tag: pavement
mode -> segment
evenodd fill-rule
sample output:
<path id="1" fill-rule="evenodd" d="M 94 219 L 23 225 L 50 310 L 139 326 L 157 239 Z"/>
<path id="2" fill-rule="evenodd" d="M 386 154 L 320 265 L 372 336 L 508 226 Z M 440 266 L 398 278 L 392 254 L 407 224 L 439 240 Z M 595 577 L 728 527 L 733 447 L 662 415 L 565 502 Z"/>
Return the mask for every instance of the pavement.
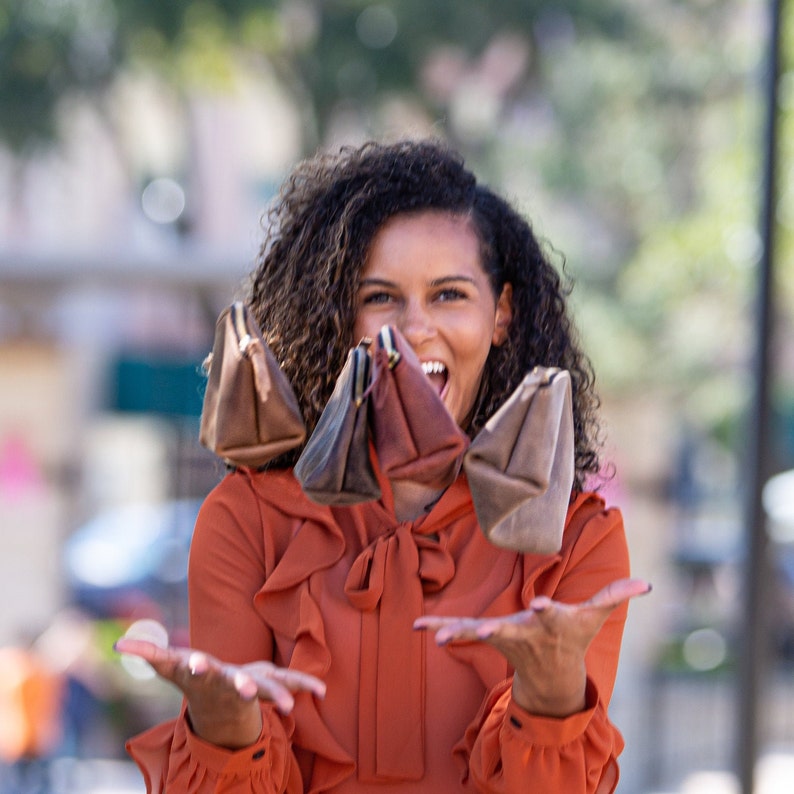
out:
<path id="1" fill-rule="evenodd" d="M 34 791 L 38 794 L 145 794 L 145 786 L 140 772 L 134 763 L 120 760 L 59 758 L 49 763 L 49 787 L 32 788 L 18 785 L 8 789 L 9 794 L 27 794 Z"/>
<path id="2" fill-rule="evenodd" d="M 756 768 L 755 790 L 752 794 L 791 794 L 794 790 L 794 753 L 780 752 L 770 752 L 761 757 Z M 644 794 L 742 794 L 738 780 L 733 774 L 725 771 L 696 771 L 686 776 L 679 787 L 672 791 L 649 791 Z"/>
<path id="3" fill-rule="evenodd" d="M 51 787 L 35 790 L 43 794 L 145 794 L 145 787 L 139 771 L 133 763 L 121 760 L 99 759 L 80 760 L 69 758 L 52 761 L 50 773 Z M 755 794 L 791 794 L 794 789 L 794 752 L 768 752 L 759 761 L 756 778 Z M 647 790 L 637 794 L 742 794 L 737 779 L 729 771 L 696 771 L 687 775 L 675 789 Z M 11 788 L 2 788 L 10 794 L 26 794 L 30 789 L 15 789 L 13 783 Z M 623 789 L 619 785 L 617 794 L 621 794 Z"/>

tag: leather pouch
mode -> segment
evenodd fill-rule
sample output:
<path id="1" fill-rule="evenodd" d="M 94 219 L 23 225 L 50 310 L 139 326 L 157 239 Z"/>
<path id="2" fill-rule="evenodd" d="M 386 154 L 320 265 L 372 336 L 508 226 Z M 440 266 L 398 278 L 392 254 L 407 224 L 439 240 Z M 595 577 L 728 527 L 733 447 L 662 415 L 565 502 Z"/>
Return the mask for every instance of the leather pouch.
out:
<path id="1" fill-rule="evenodd" d="M 468 480 L 477 517 L 484 534 L 494 545 L 522 552 L 549 554 L 559 551 L 574 478 L 574 434 L 570 375 L 565 369 L 537 367 L 528 374 L 510 397 L 489 420 L 473 441 L 464 458 L 464 467 Z"/>
<path id="2" fill-rule="evenodd" d="M 375 371 L 372 389 L 371 419 L 374 443 L 381 469 L 390 480 L 407 480 L 440 489 L 450 486 L 461 470 L 463 455 L 469 445 L 469 440 L 444 405 L 434 386 L 422 370 L 419 359 L 396 328 L 384 326 L 379 333 L 376 350 L 373 355 Z"/>
<path id="3" fill-rule="evenodd" d="M 291 385 L 264 340 L 260 329 L 243 302 L 236 302 L 223 310 L 217 321 L 212 351 L 205 361 L 208 378 L 200 420 L 199 441 L 233 466 L 259 467 L 283 453 L 301 444 L 305 438 L 305 428 L 297 401 Z"/>
<path id="4" fill-rule="evenodd" d="M 367 412 L 372 372 L 372 363 L 366 341 L 351 350 L 330 398 L 294 469 L 295 475 L 308 497 L 323 505 L 347 505 L 374 500 L 380 497 L 381 491 L 370 457 L 369 436 Z"/>

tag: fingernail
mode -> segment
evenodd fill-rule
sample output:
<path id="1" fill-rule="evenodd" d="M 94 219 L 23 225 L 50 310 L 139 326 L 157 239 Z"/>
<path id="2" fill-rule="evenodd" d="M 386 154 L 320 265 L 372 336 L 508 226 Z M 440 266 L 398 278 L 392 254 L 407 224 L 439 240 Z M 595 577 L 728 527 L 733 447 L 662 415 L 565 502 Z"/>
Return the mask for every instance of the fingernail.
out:
<path id="1" fill-rule="evenodd" d="M 287 716 L 291 712 L 294 706 L 294 699 L 290 698 L 283 698 L 278 701 L 277 705 L 278 711 Z"/>
<path id="2" fill-rule="evenodd" d="M 239 671 L 235 674 L 234 681 L 235 688 L 242 697 L 247 700 L 252 700 L 257 696 L 258 688 L 255 682 L 247 674 L 242 671 Z"/>
<path id="3" fill-rule="evenodd" d="M 201 674 L 203 665 L 204 656 L 197 652 L 190 655 L 188 662 L 188 667 L 189 671 L 192 676 L 197 676 Z"/>

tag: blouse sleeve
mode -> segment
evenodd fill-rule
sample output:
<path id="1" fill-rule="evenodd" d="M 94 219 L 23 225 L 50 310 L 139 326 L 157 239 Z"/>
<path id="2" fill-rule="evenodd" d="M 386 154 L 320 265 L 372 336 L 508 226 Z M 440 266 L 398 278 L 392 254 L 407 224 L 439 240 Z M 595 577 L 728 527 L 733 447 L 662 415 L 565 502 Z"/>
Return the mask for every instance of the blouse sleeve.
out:
<path id="1" fill-rule="evenodd" d="M 190 550 L 188 577 L 191 646 L 230 663 L 239 664 L 260 660 L 273 660 L 273 634 L 254 609 L 253 599 L 265 580 L 262 524 L 258 504 L 248 477 L 230 473 L 207 497 L 198 515 Z M 129 741 L 126 748 L 142 771 L 149 794 L 177 791 L 193 794 L 215 792 L 226 794 L 265 794 L 303 791 L 299 769 L 291 749 L 291 728 L 270 703 L 262 702 L 263 731 L 255 744 L 235 751 L 227 750 L 203 741 L 192 732 L 184 707 L 176 719 L 157 726 Z M 235 619 L 232 631 L 229 622 L 230 615 Z"/>
<path id="2" fill-rule="evenodd" d="M 297 794 L 303 790 L 299 772 L 289 749 L 289 740 L 281 719 L 272 705 L 261 703 L 263 722 L 262 732 L 254 744 L 235 751 L 227 750 L 203 741 L 191 731 L 184 707 L 177 719 L 160 724 L 127 742 L 127 750 L 142 771 L 148 794 L 160 794 L 175 791 L 191 794 Z"/>
<path id="3" fill-rule="evenodd" d="M 527 791 L 564 791 L 568 794 L 609 794 L 614 791 L 618 780 L 617 758 L 624 746 L 620 733 L 610 722 L 607 709 L 614 685 L 627 606 L 623 604 L 615 609 L 591 644 L 586 655 L 587 681 L 585 710 L 565 718 L 540 717 L 526 712 L 513 701 L 511 696 L 512 678 L 492 689 L 458 749 L 468 760 L 469 774 L 478 791 L 509 794 Z M 620 513 L 616 510 L 600 510 L 581 524 L 575 515 L 569 518 L 571 534 L 575 539 L 563 553 L 562 574 L 547 574 L 527 586 L 526 602 L 534 595 L 543 593 L 563 602 L 576 603 L 586 600 L 610 582 L 629 575 L 628 552 Z"/>

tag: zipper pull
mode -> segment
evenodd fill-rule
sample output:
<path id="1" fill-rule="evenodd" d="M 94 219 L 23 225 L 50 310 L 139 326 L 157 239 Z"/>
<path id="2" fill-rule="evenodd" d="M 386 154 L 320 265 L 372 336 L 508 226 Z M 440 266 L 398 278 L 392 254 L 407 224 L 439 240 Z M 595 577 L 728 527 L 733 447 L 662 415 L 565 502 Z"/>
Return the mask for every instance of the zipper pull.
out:
<path id="1" fill-rule="evenodd" d="M 232 320 L 238 340 L 238 346 L 241 354 L 245 356 L 248 348 L 253 340 L 247 329 L 245 319 L 246 312 L 244 304 L 239 301 L 235 301 L 232 305 Z"/>
<path id="2" fill-rule="evenodd" d="M 358 408 L 363 404 L 370 382 L 370 357 L 366 347 L 359 345 L 353 350 L 353 398 L 355 406 Z"/>
<path id="3" fill-rule="evenodd" d="M 379 341 L 381 348 L 386 350 L 388 358 L 388 366 L 390 370 L 394 369 L 401 359 L 401 354 L 397 351 L 392 330 L 390 326 L 384 324 L 379 333 Z"/>

